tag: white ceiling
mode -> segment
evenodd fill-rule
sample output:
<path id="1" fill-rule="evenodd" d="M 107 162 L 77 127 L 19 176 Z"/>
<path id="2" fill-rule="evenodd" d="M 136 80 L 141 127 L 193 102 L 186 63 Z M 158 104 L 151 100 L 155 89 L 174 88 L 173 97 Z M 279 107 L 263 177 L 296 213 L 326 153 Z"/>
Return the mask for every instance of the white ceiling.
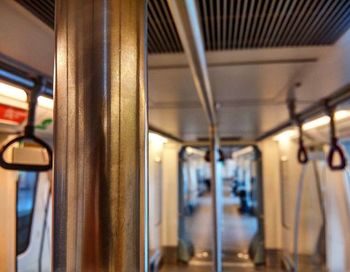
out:
<path id="1" fill-rule="evenodd" d="M 0 53 L 10 58 L 14 59 L 35 69 L 46 75 L 53 75 L 54 55 L 54 32 L 32 14 L 13 0 L 0 0 Z"/>
<path id="2" fill-rule="evenodd" d="M 218 104 L 219 130 L 221 137 L 241 137 L 251 139 L 284 121 L 288 118 L 285 102 L 287 90 L 297 82 L 302 81 L 304 73 L 311 69 L 323 55 L 328 53 L 329 47 L 308 47 L 304 48 L 264 49 L 216 52 L 207 54 L 208 68 L 215 99 Z M 207 125 L 205 117 L 201 110 L 189 68 L 186 63 L 185 55 L 180 54 L 171 55 L 149 55 L 149 68 L 150 118 L 152 125 L 188 140 L 193 140 L 198 137 L 208 137 Z M 311 100 L 308 94 L 307 103 L 314 101 L 320 98 L 315 94 Z M 303 101 L 303 93 L 299 93 L 297 98 Z"/>
<path id="3" fill-rule="evenodd" d="M 207 54 L 208 68 L 215 99 L 218 103 L 219 131 L 222 137 L 235 137 L 254 138 L 259 134 L 277 125 L 288 118 L 284 103 L 287 90 L 297 81 L 303 81 L 303 77 L 316 64 L 318 60 L 328 53 L 331 47 L 297 47 L 299 48 L 257 49 L 213 52 Z M 207 137 L 208 133 L 206 119 L 200 106 L 185 56 L 181 54 L 149 55 L 149 78 L 150 124 L 157 128 L 186 140 L 193 140 L 199 137 Z M 53 31 L 13 1 L 3 0 L 0 4 L 0 53 L 17 60 L 51 76 L 53 70 L 54 36 Z M 298 93 L 299 100 L 304 98 L 310 102 L 319 99 L 320 93 Z"/>

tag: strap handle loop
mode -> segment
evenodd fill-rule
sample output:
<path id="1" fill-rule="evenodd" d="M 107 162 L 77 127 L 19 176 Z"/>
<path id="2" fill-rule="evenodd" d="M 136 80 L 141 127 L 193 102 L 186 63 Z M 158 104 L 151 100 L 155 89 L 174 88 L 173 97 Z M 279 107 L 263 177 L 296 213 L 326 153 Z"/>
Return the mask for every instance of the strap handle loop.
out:
<path id="1" fill-rule="evenodd" d="M 332 142 L 327 159 L 328 164 L 331 170 L 341 170 L 345 169 L 346 165 L 346 158 L 342 149 L 337 142 L 338 140 L 339 139 L 336 138 L 332 139 Z M 335 164 L 335 160 L 334 158 L 336 153 L 338 153 L 340 160 L 339 164 L 337 165 Z"/>
<path id="2" fill-rule="evenodd" d="M 34 132 L 35 126 L 35 114 L 37 102 L 37 98 L 44 89 L 46 85 L 46 80 L 40 76 L 36 82 L 34 88 L 30 92 L 28 101 L 29 107 L 27 123 L 24 129 L 24 133 L 5 144 L 0 150 L 0 166 L 4 168 L 9 170 L 28 171 L 49 171 L 52 167 L 52 160 L 53 154 L 51 147 L 44 141 L 35 136 Z M 5 161 L 4 156 L 7 149 L 12 145 L 18 142 L 24 141 L 25 140 L 30 140 L 40 145 L 47 151 L 49 160 L 47 165 L 31 165 L 25 164 L 9 163 Z"/>
<path id="3" fill-rule="evenodd" d="M 302 123 L 300 122 L 298 122 L 299 134 L 299 146 L 297 156 L 298 162 L 301 164 L 306 164 L 308 161 L 308 155 L 307 150 L 304 144 L 303 138 Z"/>
<path id="4" fill-rule="evenodd" d="M 326 101 L 326 107 L 328 115 L 330 118 L 330 149 L 327 158 L 327 162 L 330 169 L 335 171 L 339 170 L 343 170 L 346 168 L 347 162 L 345 155 L 341 147 L 338 142 L 338 139 L 336 135 L 336 129 L 335 125 L 334 116 L 335 111 L 334 107 L 329 107 Z M 335 164 L 335 154 L 338 154 L 340 160 L 339 164 Z"/>
<path id="5" fill-rule="evenodd" d="M 300 164 L 306 164 L 308 161 L 308 155 L 307 150 L 304 144 L 303 137 L 302 123 L 296 113 L 296 100 L 295 96 L 294 89 L 292 89 L 289 94 L 287 101 L 288 110 L 290 118 L 293 121 L 297 124 L 299 131 L 299 145 L 297 153 L 297 159 Z M 301 83 L 297 83 L 294 87 L 299 87 Z"/>
<path id="6" fill-rule="evenodd" d="M 52 149 L 47 143 L 33 135 L 33 136 L 28 137 L 28 136 L 23 135 L 13 139 L 3 146 L 0 151 L 0 166 L 5 169 L 9 170 L 26 171 L 34 171 L 38 172 L 43 171 L 47 171 L 51 169 L 52 167 L 52 160 L 53 162 L 52 155 Z M 46 165 L 34 165 L 15 163 L 9 163 L 5 161 L 4 156 L 5 153 L 8 148 L 12 145 L 19 142 L 23 141 L 25 140 L 30 140 L 38 144 L 44 148 L 47 152 L 48 154 L 48 164 Z"/>

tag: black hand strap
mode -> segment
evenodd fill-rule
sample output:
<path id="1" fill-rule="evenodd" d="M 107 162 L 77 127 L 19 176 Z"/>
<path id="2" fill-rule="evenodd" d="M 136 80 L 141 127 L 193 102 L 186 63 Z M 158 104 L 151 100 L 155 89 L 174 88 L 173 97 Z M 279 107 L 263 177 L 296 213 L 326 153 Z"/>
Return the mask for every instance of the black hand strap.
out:
<path id="1" fill-rule="evenodd" d="M 33 135 L 33 136 L 28 137 L 28 136 L 23 135 L 13 139 L 3 146 L 0 151 L 0 166 L 4 168 L 4 169 L 22 171 L 47 171 L 51 169 L 52 169 L 52 149 L 47 143 Z M 10 163 L 6 162 L 4 158 L 4 155 L 9 147 L 14 144 L 17 143 L 24 141 L 25 140 L 31 140 L 31 141 L 36 143 L 43 147 L 47 152 L 48 156 L 48 164 L 46 165 L 30 165 L 26 164 Z"/>
<path id="2" fill-rule="evenodd" d="M 297 155 L 298 162 L 301 164 L 306 164 L 308 161 L 308 155 L 307 150 L 304 144 L 303 138 L 302 123 L 300 122 L 298 122 L 299 134 L 299 145 Z"/>
<path id="3" fill-rule="evenodd" d="M 4 168 L 9 170 L 30 171 L 49 171 L 52 167 L 52 150 L 50 146 L 44 141 L 40 139 L 34 135 L 35 117 L 36 106 L 37 104 L 37 99 L 40 94 L 46 86 L 46 80 L 43 78 L 39 78 L 36 82 L 34 89 L 30 93 L 28 103 L 29 101 L 29 107 L 27 124 L 24 130 L 24 134 L 15 138 L 4 145 L 0 150 L 0 166 Z M 9 147 L 15 143 L 19 143 L 26 140 L 29 140 L 36 143 L 46 150 L 48 155 L 49 160 L 47 165 L 33 165 L 23 164 L 9 163 L 4 160 L 4 155 Z"/>
<path id="4" fill-rule="evenodd" d="M 296 101 L 294 91 L 293 93 L 292 91 L 287 100 L 288 111 L 289 113 L 290 119 L 296 123 L 298 127 L 299 133 L 299 144 L 297 154 L 297 161 L 301 164 L 306 164 L 308 161 L 308 155 L 307 150 L 304 144 L 303 137 L 302 123 L 296 113 Z M 296 86 L 296 87 L 300 86 L 299 82 Z"/>
<path id="5" fill-rule="evenodd" d="M 330 118 L 330 149 L 327 158 L 327 163 L 331 170 L 342 170 L 346 168 L 347 163 L 345 155 L 341 147 L 338 142 L 338 139 L 336 135 L 336 130 L 334 118 L 334 112 L 335 112 L 333 107 L 327 107 L 327 111 Z M 335 164 L 335 156 L 337 153 L 340 159 L 340 160 L 339 164 Z"/>

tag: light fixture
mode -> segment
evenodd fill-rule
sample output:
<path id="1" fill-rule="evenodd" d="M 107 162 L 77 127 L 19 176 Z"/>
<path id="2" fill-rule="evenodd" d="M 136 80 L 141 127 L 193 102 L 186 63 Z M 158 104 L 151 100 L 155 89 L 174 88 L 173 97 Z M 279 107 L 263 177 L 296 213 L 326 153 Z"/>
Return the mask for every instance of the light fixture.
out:
<path id="1" fill-rule="evenodd" d="M 42 107 L 49 109 L 53 109 L 54 105 L 53 99 L 43 96 L 39 96 L 38 99 L 38 104 L 41 108 Z"/>
<path id="2" fill-rule="evenodd" d="M 316 119 L 312 120 L 308 122 L 303 125 L 303 130 L 308 130 L 316 128 L 322 126 L 327 125 L 330 121 L 330 117 L 328 116 L 323 116 Z M 337 112 L 336 110 L 334 117 L 336 121 L 339 121 L 344 119 L 350 117 L 350 111 L 346 110 L 338 110 Z"/>
<path id="3" fill-rule="evenodd" d="M 304 131 L 313 129 L 318 127 L 323 126 L 328 124 L 330 120 L 329 116 L 323 116 L 316 119 L 310 121 L 304 124 L 303 125 L 302 127 Z"/>
<path id="4" fill-rule="evenodd" d="M 22 89 L 9 84 L 3 83 L 5 82 L 0 82 L 0 96 L 6 96 L 6 97 L 14 99 L 25 102 L 27 101 L 27 96 L 26 92 Z"/>
<path id="5" fill-rule="evenodd" d="M 297 137 L 297 135 L 298 135 L 296 130 L 294 129 L 287 129 L 289 130 L 285 130 L 273 137 L 275 138 L 272 138 L 276 141 L 286 141 L 292 138 Z"/>
<path id="6" fill-rule="evenodd" d="M 313 129 L 329 124 L 330 120 L 330 116 L 322 116 L 318 118 L 307 122 L 302 126 L 303 130 L 305 131 Z M 293 129 L 288 129 L 274 136 L 274 140 L 277 141 L 281 141 L 290 139 L 298 136 L 297 130 Z M 337 112 L 336 110 L 334 117 L 336 121 L 339 121 L 350 117 L 350 111 L 348 110 L 338 110 Z"/>
<path id="7" fill-rule="evenodd" d="M 5 97 L 14 99 L 19 101 L 26 102 L 27 102 L 27 93 L 22 89 L 6 83 L 2 82 L 0 82 L 0 96 L 5 96 Z M 38 99 L 38 105 L 45 108 L 49 109 L 53 109 L 54 104 L 53 99 L 43 96 L 39 96 Z"/>
<path id="8" fill-rule="evenodd" d="M 157 133 L 151 132 L 149 132 L 149 141 L 159 143 L 164 144 L 168 142 L 168 139 L 164 137 Z"/>
<path id="9" fill-rule="evenodd" d="M 201 150 L 194 148 L 190 147 L 186 147 L 186 153 L 189 155 L 198 155 L 202 157 L 206 156 L 205 155 L 205 152 Z"/>
<path id="10" fill-rule="evenodd" d="M 335 116 L 335 120 L 339 121 L 340 120 L 347 118 L 349 118 L 350 116 L 350 111 L 348 110 L 338 110 L 337 112 L 336 110 Z"/>

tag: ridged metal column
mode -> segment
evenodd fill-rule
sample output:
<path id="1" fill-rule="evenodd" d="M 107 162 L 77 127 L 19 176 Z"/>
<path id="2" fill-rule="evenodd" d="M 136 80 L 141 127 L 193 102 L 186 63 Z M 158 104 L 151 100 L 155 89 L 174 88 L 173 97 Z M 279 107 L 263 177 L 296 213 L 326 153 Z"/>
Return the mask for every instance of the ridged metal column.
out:
<path id="1" fill-rule="evenodd" d="M 147 197 L 147 105 L 145 45 L 146 7 L 144 0 L 57 0 L 56 5 L 56 46 L 55 69 L 55 124 L 54 135 L 55 147 L 54 174 L 53 271 L 116 271 L 120 272 L 147 271 L 148 228 Z"/>

